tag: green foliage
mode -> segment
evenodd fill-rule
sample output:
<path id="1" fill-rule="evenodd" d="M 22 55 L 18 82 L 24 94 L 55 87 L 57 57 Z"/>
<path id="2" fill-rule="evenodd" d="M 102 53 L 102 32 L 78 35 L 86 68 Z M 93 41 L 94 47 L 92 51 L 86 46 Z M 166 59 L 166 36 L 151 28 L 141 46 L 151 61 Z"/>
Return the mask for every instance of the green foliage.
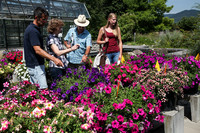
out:
<path id="1" fill-rule="evenodd" d="M 136 34 L 136 39 L 135 40 L 138 45 L 145 45 L 143 44 L 151 46 L 153 45 L 157 45 L 156 44 L 158 40 L 159 34 L 156 32 L 152 33 L 146 34 Z"/>
<path id="2" fill-rule="evenodd" d="M 138 23 L 136 17 L 134 13 L 126 13 L 119 17 L 119 26 L 121 30 L 121 34 L 122 40 L 126 42 L 127 41 L 132 41 L 134 37 L 134 33 L 136 32 L 137 24 Z"/>
<path id="3" fill-rule="evenodd" d="M 168 7 L 166 5 L 166 0 L 149 0 L 151 1 L 145 0 L 91 0 L 93 1 L 87 0 L 77 0 L 85 3 L 91 17 L 90 20 L 90 24 L 87 28 L 90 32 L 92 35 L 92 40 L 96 40 L 100 27 L 104 26 L 106 23 L 108 14 L 112 12 L 116 14 L 117 14 L 119 21 L 121 29 L 123 42 L 124 41 L 129 41 L 133 40 L 133 35 L 132 35 L 135 31 L 137 32 L 144 33 L 148 33 L 152 31 L 158 31 L 162 30 L 171 29 L 172 24 L 174 19 L 164 18 L 164 14 L 165 12 L 169 12 L 172 8 L 174 6 Z M 131 29 L 127 31 L 127 29 Z"/>
<path id="4" fill-rule="evenodd" d="M 137 31 L 141 33 L 147 33 L 153 31 L 158 31 L 168 29 L 170 29 L 170 27 L 172 23 L 172 19 L 167 18 L 163 19 L 164 15 L 165 12 L 169 12 L 172 8 L 172 5 L 171 7 L 167 7 L 165 4 L 166 0 L 155 0 L 151 1 L 143 0 L 124 0 L 124 2 L 128 7 L 128 12 L 133 12 L 136 14 L 138 22 L 138 26 Z"/>
<path id="5" fill-rule="evenodd" d="M 183 33 L 182 33 L 179 31 L 176 30 L 172 32 L 166 31 L 165 33 L 161 33 L 159 37 L 160 41 L 159 45 L 158 47 L 173 48 L 178 48 L 182 47 L 181 41 L 183 38 Z"/>
<path id="6" fill-rule="evenodd" d="M 40 101 L 42 103 L 35 103 L 35 106 L 28 104 L 24 106 L 20 105 L 12 105 L 12 107 L 6 111 L 2 110 L 3 108 L 1 105 L 0 109 L 1 107 L 0 116 L 0 120 L 2 121 L 7 119 L 10 123 L 6 132 L 23 132 L 23 133 L 27 132 L 27 130 L 31 131 L 35 133 L 40 133 L 44 131 L 45 127 L 43 126 L 48 126 L 51 128 L 49 132 L 62 132 L 60 131 L 69 132 L 78 132 L 76 133 L 83 132 L 88 132 L 80 128 L 82 123 L 83 123 L 87 120 L 84 118 L 79 118 L 79 113 L 77 109 L 77 105 L 64 104 L 63 101 L 58 101 L 54 104 L 53 105 L 52 109 L 47 109 L 44 102 Z M 46 110 L 44 116 L 36 117 L 35 117 L 34 113 L 31 113 L 38 107 L 43 110 Z M 8 103 L 12 104 L 9 102 L 8 102 Z"/>
<path id="7" fill-rule="evenodd" d="M 197 25 L 200 20 L 200 18 L 196 17 L 192 17 L 194 16 L 190 17 L 184 17 L 179 21 L 177 25 L 179 26 L 179 28 L 187 31 L 191 31 L 195 29 L 196 29 Z"/>
<path id="8" fill-rule="evenodd" d="M 123 2 L 123 0 L 77 0 L 85 3 L 88 10 L 90 14 L 91 18 L 89 19 L 91 23 L 90 24 L 87 28 L 87 30 L 91 33 L 93 41 L 94 40 L 98 39 L 97 38 L 100 27 L 104 26 L 106 24 L 107 20 L 108 14 L 112 12 L 117 14 L 118 16 L 122 15 L 125 11 L 126 10 L 126 6 Z"/>

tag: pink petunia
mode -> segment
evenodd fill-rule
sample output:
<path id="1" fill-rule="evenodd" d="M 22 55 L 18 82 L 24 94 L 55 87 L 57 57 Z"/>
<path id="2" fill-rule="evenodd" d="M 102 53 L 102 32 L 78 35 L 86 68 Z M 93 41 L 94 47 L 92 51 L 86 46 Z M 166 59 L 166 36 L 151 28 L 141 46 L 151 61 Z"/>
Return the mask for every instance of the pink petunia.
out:
<path id="1" fill-rule="evenodd" d="M 85 113 L 86 114 L 88 113 L 85 111 L 81 111 L 83 112 L 79 112 L 79 118 L 84 118 L 85 117 Z"/>
<path id="2" fill-rule="evenodd" d="M 113 89 L 109 86 L 107 86 L 103 89 L 105 90 L 107 94 L 110 94 L 112 90 Z"/>
<path id="3" fill-rule="evenodd" d="M 54 104 L 50 102 L 46 103 L 44 103 L 45 107 L 45 109 L 51 110 L 54 106 Z"/>
<path id="4" fill-rule="evenodd" d="M 87 113 L 87 120 L 90 121 L 88 120 L 93 120 L 94 114 L 95 116 L 94 112 L 91 111 L 93 110 L 89 110 Z"/>
<path id="5" fill-rule="evenodd" d="M 155 120 L 160 122 L 164 122 L 164 116 L 162 115 L 158 115 L 155 119 Z"/>
<path id="6" fill-rule="evenodd" d="M 119 126 L 119 122 L 117 120 L 113 120 L 115 121 L 111 121 L 113 122 L 111 123 L 113 128 L 118 128 Z"/>
<path id="7" fill-rule="evenodd" d="M 54 133 L 50 130 L 52 130 L 52 127 L 50 126 L 44 126 L 44 131 L 43 129 L 44 133 Z"/>
<path id="8" fill-rule="evenodd" d="M 121 79 L 121 75 L 118 75 L 118 79 Z"/>
<path id="9" fill-rule="evenodd" d="M 113 103 L 113 106 L 116 111 L 118 108 L 118 104 L 117 103 Z"/>
<path id="10" fill-rule="evenodd" d="M 157 112 L 155 113 L 160 113 L 160 108 L 156 106 L 155 108 L 154 106 L 154 110 Z"/>
<path id="11" fill-rule="evenodd" d="M 34 111 L 33 114 L 36 118 L 40 118 L 42 115 L 40 111 L 38 110 L 36 111 Z"/>
<path id="12" fill-rule="evenodd" d="M 134 125 L 133 121 L 130 119 L 128 125 L 129 123 L 129 127 L 133 127 Z"/>
<path id="13" fill-rule="evenodd" d="M 46 115 L 46 111 L 43 107 L 40 111 L 41 115 L 44 116 Z"/>
<path id="14" fill-rule="evenodd" d="M 133 125 L 135 126 L 131 129 L 131 133 L 138 133 L 139 132 L 138 125 L 136 124 Z"/>
<path id="15" fill-rule="evenodd" d="M 153 107 L 154 106 L 150 103 L 148 103 L 147 107 L 151 110 Z"/>
<path id="16" fill-rule="evenodd" d="M 124 102 L 118 104 L 118 108 L 122 110 L 126 107 L 126 103 Z"/>
<path id="17" fill-rule="evenodd" d="M 34 133 L 30 130 L 27 130 L 26 133 Z"/>
<path id="18" fill-rule="evenodd" d="M 107 120 L 108 114 L 106 113 L 102 113 L 102 120 L 105 121 Z"/>
<path id="19" fill-rule="evenodd" d="M 122 115 L 118 115 L 117 117 L 119 122 L 124 122 L 124 117 Z"/>
<path id="20" fill-rule="evenodd" d="M 155 98 L 154 94 L 150 94 L 149 97 L 150 99 L 154 99 Z"/>
<path id="21" fill-rule="evenodd" d="M 7 120 L 6 120 L 2 122 L 1 123 L 1 130 L 3 131 L 7 129 L 8 128 L 8 124 L 9 124 L 11 123 Z"/>
<path id="22" fill-rule="evenodd" d="M 146 91 L 144 86 L 141 86 L 141 90 L 144 92 L 146 92 Z"/>
<path id="23" fill-rule="evenodd" d="M 8 82 L 4 82 L 6 83 L 3 83 L 4 88 L 5 87 L 9 87 L 9 83 Z"/>
<path id="24" fill-rule="evenodd" d="M 122 77 L 126 77 L 126 74 L 124 73 L 123 72 Z"/>
<path id="25" fill-rule="evenodd" d="M 110 128 L 105 132 L 108 133 L 113 133 L 111 128 Z"/>
<path id="26" fill-rule="evenodd" d="M 75 102 L 78 102 L 80 99 L 81 101 L 82 95 L 79 95 L 79 96 L 75 98 Z"/>
<path id="27" fill-rule="evenodd" d="M 91 127 L 91 125 L 87 123 L 83 124 L 81 126 L 82 129 L 87 130 Z"/>
<path id="28" fill-rule="evenodd" d="M 77 107 L 77 111 L 80 113 L 83 112 L 84 106 L 80 107 Z"/>
<path id="29" fill-rule="evenodd" d="M 34 90 L 33 89 L 30 93 L 29 92 L 30 96 L 32 96 L 32 97 L 36 95 L 38 93 Z"/>
<path id="30" fill-rule="evenodd" d="M 139 116 L 137 113 L 133 113 L 135 114 L 132 114 L 133 119 L 136 120 L 140 117 Z"/>
<path id="31" fill-rule="evenodd" d="M 145 102 L 148 98 L 144 93 L 142 96 L 142 97 Z"/>
<path id="32" fill-rule="evenodd" d="M 127 105 L 128 104 L 133 105 L 133 102 L 132 101 L 128 99 L 124 99 L 124 103 L 125 101 Z"/>
<path id="33" fill-rule="evenodd" d="M 140 114 L 141 116 L 145 114 L 144 110 L 141 108 L 142 109 L 138 109 L 139 116 Z"/>

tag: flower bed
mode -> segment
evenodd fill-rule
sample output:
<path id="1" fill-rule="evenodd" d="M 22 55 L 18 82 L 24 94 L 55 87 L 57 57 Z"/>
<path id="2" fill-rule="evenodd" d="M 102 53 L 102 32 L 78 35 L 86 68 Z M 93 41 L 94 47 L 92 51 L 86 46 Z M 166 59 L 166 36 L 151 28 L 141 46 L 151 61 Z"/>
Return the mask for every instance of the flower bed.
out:
<path id="1" fill-rule="evenodd" d="M 82 71 L 68 69 L 65 76 L 52 83 L 49 91 L 43 90 L 38 90 L 38 86 L 30 84 L 30 82 L 25 81 L 14 83 L 5 82 L 3 85 L 4 89 L 0 93 L 0 118 L 1 124 L 0 131 L 5 132 L 87 132 L 140 132 L 138 131 L 144 132 L 153 127 L 152 123 L 153 119 L 163 123 L 163 117 L 161 112 L 162 103 L 168 100 L 167 94 L 172 92 L 183 97 L 185 86 L 191 86 L 194 79 L 198 79 L 194 82 L 199 84 L 199 63 L 192 56 L 183 58 L 178 57 L 170 58 L 166 58 L 164 55 L 160 56 L 153 52 L 152 55 L 143 54 L 136 57 L 131 56 L 129 60 L 124 64 L 117 65 L 115 64 L 106 66 L 104 69 L 87 69 L 83 66 Z M 155 68 L 155 63 L 157 59 L 161 67 L 161 71 L 159 73 Z M 0 68 L 5 68 L 8 64 L 4 63 Z"/>

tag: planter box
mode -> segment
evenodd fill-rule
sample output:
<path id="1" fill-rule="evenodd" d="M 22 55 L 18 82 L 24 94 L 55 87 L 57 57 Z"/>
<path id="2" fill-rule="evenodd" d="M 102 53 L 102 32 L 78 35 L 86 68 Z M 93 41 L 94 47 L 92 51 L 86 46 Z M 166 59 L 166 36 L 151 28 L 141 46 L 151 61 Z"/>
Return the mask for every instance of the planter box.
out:
<path id="1" fill-rule="evenodd" d="M 191 111 L 191 115 L 192 121 L 197 123 L 198 122 L 200 121 L 200 95 L 191 95 L 190 98 Z"/>
<path id="2" fill-rule="evenodd" d="M 182 106 L 178 106 L 177 105 L 176 110 L 168 111 L 163 112 L 164 118 L 165 116 L 164 121 L 164 127 L 165 133 L 184 133 L 184 107 Z"/>

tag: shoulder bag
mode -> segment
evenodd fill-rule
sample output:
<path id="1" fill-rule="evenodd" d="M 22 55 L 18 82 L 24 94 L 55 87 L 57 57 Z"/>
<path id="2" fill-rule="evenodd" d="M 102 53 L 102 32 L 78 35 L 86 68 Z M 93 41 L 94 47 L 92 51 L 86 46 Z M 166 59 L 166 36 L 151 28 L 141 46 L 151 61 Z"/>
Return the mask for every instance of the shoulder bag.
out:
<path id="1" fill-rule="evenodd" d="M 106 52 L 108 47 L 108 43 L 105 43 L 105 47 L 104 51 L 101 47 L 101 44 L 99 44 L 99 52 L 95 58 L 94 62 L 93 67 L 99 67 L 99 66 L 103 67 L 107 64 L 110 64 L 110 62 L 107 56 L 106 57 Z M 107 34 L 106 33 L 105 28 L 103 28 L 104 30 L 105 38 L 107 38 Z"/>

